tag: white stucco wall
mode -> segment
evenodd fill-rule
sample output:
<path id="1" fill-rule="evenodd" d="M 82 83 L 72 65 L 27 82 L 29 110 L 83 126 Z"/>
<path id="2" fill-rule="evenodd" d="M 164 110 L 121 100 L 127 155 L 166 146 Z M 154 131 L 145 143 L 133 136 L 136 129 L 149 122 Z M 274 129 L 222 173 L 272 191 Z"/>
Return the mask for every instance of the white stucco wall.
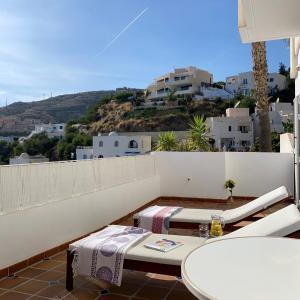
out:
<path id="1" fill-rule="evenodd" d="M 294 151 L 294 135 L 291 133 L 280 134 L 280 153 L 293 153 Z"/>
<path id="2" fill-rule="evenodd" d="M 294 182 L 293 173 L 293 155 L 284 153 L 270 153 L 248 152 L 244 153 L 236 152 L 226 152 L 225 158 L 226 162 L 226 179 L 233 179 L 237 184 L 234 190 L 234 194 L 242 196 L 259 196 L 276 188 L 283 185 L 287 187 L 289 193 L 293 194 L 294 190 L 293 189 Z"/>
<path id="3" fill-rule="evenodd" d="M 172 196 L 225 199 L 228 195 L 224 187 L 224 183 L 226 179 L 233 179 L 237 184 L 233 194 L 240 196 L 259 196 L 282 185 L 286 186 L 291 194 L 293 191 L 293 155 L 280 153 L 230 152 L 190 152 L 186 153 L 178 152 L 155 152 L 156 164 L 157 171 L 161 178 L 161 196 Z"/>
<path id="4" fill-rule="evenodd" d="M 184 197 L 207 198 L 215 198 L 222 199 L 226 197 L 226 192 L 223 187 L 225 175 L 225 153 L 209 152 L 155 152 L 151 154 L 156 158 L 156 166 L 157 172 L 161 177 L 161 196 L 175 196 Z"/>
<path id="5" fill-rule="evenodd" d="M 23 210 L 0 216 L 0 269 L 14 264 L 73 239 L 102 227 L 117 219 L 122 217 L 150 201 L 158 197 L 160 193 L 159 183 L 159 176 L 154 176 L 149 178 L 121 185 L 108 189 L 70 198 L 65 200 L 51 203 L 41 206 Z"/>
<path id="6" fill-rule="evenodd" d="M 24 195 L 18 192 L 18 185 L 12 185 L 12 189 L 4 189 L 4 184 L 0 190 L 0 206 L 7 210 L 7 214 L 0 215 L 0 248 L 0 269 L 16 263 L 104 226 L 117 219 L 122 217 L 159 196 L 171 196 L 222 199 L 226 199 L 228 194 L 224 187 L 225 180 L 230 178 L 235 180 L 237 184 L 233 194 L 241 196 L 258 196 L 284 184 L 292 194 L 293 190 L 293 154 L 271 153 L 194 152 L 155 152 L 150 155 L 133 158 L 116 158 L 88 161 L 40 164 L 19 167 L 11 166 L 0 168 L 0 177 L 6 186 L 11 178 L 18 182 L 26 178 L 28 190 Z M 15 176 L 21 172 L 20 168 L 31 168 L 28 176 Z M 47 176 L 56 178 L 56 188 L 52 188 L 51 181 Z M 36 184 L 42 184 L 41 194 L 33 194 L 38 192 Z M 94 179 L 95 183 L 91 182 L 93 172 L 101 172 Z M 44 183 L 40 177 L 45 177 Z M 40 202 L 40 195 L 44 195 Z M 85 177 L 88 182 L 83 182 Z M 94 185 L 99 181 L 99 186 Z"/>

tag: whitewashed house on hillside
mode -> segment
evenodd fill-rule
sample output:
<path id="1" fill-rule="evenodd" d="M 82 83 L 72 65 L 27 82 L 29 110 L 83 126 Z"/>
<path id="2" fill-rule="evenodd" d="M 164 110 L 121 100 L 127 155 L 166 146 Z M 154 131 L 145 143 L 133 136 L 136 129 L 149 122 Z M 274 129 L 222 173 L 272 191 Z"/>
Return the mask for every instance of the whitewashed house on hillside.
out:
<path id="1" fill-rule="evenodd" d="M 225 87 L 226 91 L 227 91 L 233 95 L 237 95 L 240 94 L 248 96 L 252 95 L 255 89 L 255 85 L 254 81 L 253 72 L 249 71 L 250 72 L 244 72 L 237 74 L 239 75 L 230 76 L 226 78 L 226 83 Z M 278 73 L 268 73 L 268 86 L 270 94 L 272 94 L 277 90 L 275 89 L 282 90 L 286 87 L 286 77 Z"/>
<path id="2" fill-rule="evenodd" d="M 294 119 L 294 109 L 292 104 L 290 103 L 277 102 L 273 103 L 270 104 L 269 109 L 270 126 L 272 132 L 283 133 L 284 131 L 283 123 L 286 123 L 289 119 L 292 123 Z M 254 124 L 254 134 L 257 138 L 260 134 L 259 118 L 258 117 L 257 111 L 252 115 Z"/>
<path id="3" fill-rule="evenodd" d="M 93 137 L 93 147 L 78 147 L 76 150 L 76 158 L 80 160 L 82 159 L 101 158 L 111 157 L 130 156 L 144 154 L 151 152 L 151 136 L 142 136 L 144 135 L 136 136 L 131 136 L 119 135 L 115 132 L 112 132 L 107 135 L 99 135 Z"/>
<path id="4" fill-rule="evenodd" d="M 16 156 L 9 159 L 9 164 L 12 165 L 21 164 L 25 164 L 38 163 L 49 162 L 49 159 L 44 156 L 40 154 L 32 156 L 26 153 L 22 153 L 20 156 Z"/>
<path id="5" fill-rule="evenodd" d="M 226 151 L 248 151 L 252 145 L 254 141 L 253 121 L 249 113 L 249 108 L 228 108 L 226 111 L 226 116 L 218 117 L 211 117 L 207 119 L 207 123 L 209 128 L 209 134 L 210 138 L 214 140 L 214 148 Z"/>

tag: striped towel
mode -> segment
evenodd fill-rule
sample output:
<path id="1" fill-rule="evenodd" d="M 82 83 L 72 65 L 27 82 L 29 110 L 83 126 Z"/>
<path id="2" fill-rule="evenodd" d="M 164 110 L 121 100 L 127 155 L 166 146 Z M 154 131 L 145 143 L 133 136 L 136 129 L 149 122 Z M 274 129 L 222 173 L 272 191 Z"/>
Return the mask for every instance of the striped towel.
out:
<path id="1" fill-rule="evenodd" d="M 72 264 L 74 275 L 79 275 L 88 276 L 99 280 L 103 280 L 119 286 L 121 285 L 123 266 L 125 255 L 128 248 L 150 234 L 150 232 L 141 228 L 126 226 L 112 225 L 83 239 L 74 250 L 74 259 Z"/>
<path id="2" fill-rule="evenodd" d="M 182 207 L 160 206 L 152 206 L 148 208 L 147 208 L 139 213 L 138 216 L 138 226 L 145 229 L 154 232 L 152 233 L 167 234 L 169 230 L 169 226 L 170 218 L 181 210 L 182 210 Z"/>

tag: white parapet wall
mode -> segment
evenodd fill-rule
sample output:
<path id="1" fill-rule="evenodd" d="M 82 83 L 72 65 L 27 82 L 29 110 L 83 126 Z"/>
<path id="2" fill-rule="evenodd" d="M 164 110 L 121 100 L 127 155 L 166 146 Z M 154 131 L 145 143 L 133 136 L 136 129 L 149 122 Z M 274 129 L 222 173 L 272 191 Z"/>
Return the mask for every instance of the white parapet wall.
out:
<path id="1" fill-rule="evenodd" d="M 259 196 L 282 185 L 286 186 L 291 194 L 293 193 L 293 155 L 288 153 L 248 153 L 226 152 L 156 152 L 150 155 L 89 160 L 73 162 L 63 162 L 8 166 L 0 167 L 0 239 L 2 247 L 0 247 L 0 270 L 9 266 L 107 225 L 113 221 L 130 213 L 136 209 L 161 196 L 169 196 L 220 199 L 226 199 L 228 195 L 224 187 L 225 180 L 230 178 L 236 181 L 235 195 L 242 196 Z"/>
<path id="2" fill-rule="evenodd" d="M 226 152 L 225 158 L 226 160 L 226 179 L 233 179 L 236 183 L 236 187 L 234 190 L 234 194 L 241 196 L 259 196 L 283 185 L 288 189 L 290 195 L 293 195 L 294 191 L 294 186 L 293 155 L 286 153 L 270 153 L 248 152 Z"/>
<path id="3" fill-rule="evenodd" d="M 151 154 L 156 158 L 156 165 L 157 171 L 161 178 L 161 196 L 171 196 L 220 199 L 226 199 L 228 194 L 224 186 L 225 180 L 232 179 L 236 182 L 236 187 L 233 194 L 240 196 L 259 196 L 282 185 L 286 186 L 292 195 L 294 191 L 293 166 L 293 155 L 284 153 L 225 152 L 156 152 Z"/>
<path id="4" fill-rule="evenodd" d="M 280 134 L 280 153 L 293 153 L 294 151 L 294 134 L 290 133 L 283 133 L 285 134 Z"/>
<path id="5" fill-rule="evenodd" d="M 157 173 L 160 174 L 161 182 L 161 196 L 174 196 L 181 197 L 204 198 L 224 199 L 227 194 L 223 186 L 224 185 L 225 171 L 225 152 L 153 152 L 152 154 L 156 159 L 156 165 Z"/>
<path id="6" fill-rule="evenodd" d="M 3 167 L 0 168 L 0 179 L 7 178 L 5 183 L 14 186 L 10 189 L 2 187 L 0 199 L 3 211 L 0 217 L 0 239 L 2 247 L 0 247 L 0 270 L 21 261 L 71 240 L 98 229 L 132 212 L 160 195 L 160 180 L 155 171 L 154 158 L 149 155 L 138 157 L 127 157 L 88 161 L 43 164 Z M 48 179 L 50 187 L 45 186 Z M 53 175 L 57 176 L 61 176 L 55 179 Z M 96 169 L 91 167 L 97 165 Z M 6 203 L 10 199 L 11 203 Z"/>

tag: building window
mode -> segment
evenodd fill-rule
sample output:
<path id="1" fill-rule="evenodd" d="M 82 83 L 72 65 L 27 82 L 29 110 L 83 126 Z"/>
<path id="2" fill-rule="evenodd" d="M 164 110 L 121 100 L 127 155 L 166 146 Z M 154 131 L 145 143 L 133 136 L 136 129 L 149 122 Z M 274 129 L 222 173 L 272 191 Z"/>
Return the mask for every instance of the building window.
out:
<path id="1" fill-rule="evenodd" d="M 228 131 L 231 132 L 231 128 L 232 130 L 231 126 L 228 126 Z"/>
<path id="2" fill-rule="evenodd" d="M 176 81 L 180 80 L 180 77 L 176 77 L 178 76 L 174 77 L 175 82 Z"/>
<path id="3" fill-rule="evenodd" d="M 99 141 L 99 147 L 103 147 L 103 141 Z"/>
<path id="4" fill-rule="evenodd" d="M 62 130 L 63 128 L 63 126 L 59 126 L 59 129 Z"/>
<path id="5" fill-rule="evenodd" d="M 103 158 L 103 155 L 98 155 L 98 158 Z"/>
<path id="6" fill-rule="evenodd" d="M 129 143 L 128 148 L 138 148 L 138 144 L 135 140 L 131 140 Z"/>
<path id="7" fill-rule="evenodd" d="M 248 126 L 239 126 L 239 131 L 242 133 L 248 133 L 249 130 Z"/>
<path id="8" fill-rule="evenodd" d="M 243 84 L 247 84 L 248 83 L 247 78 L 244 78 L 242 81 Z"/>
<path id="9" fill-rule="evenodd" d="M 274 82 L 274 78 L 270 78 L 269 80 L 270 82 Z"/>
<path id="10" fill-rule="evenodd" d="M 87 159 L 87 155 L 85 154 L 83 154 L 83 159 Z"/>
<path id="11" fill-rule="evenodd" d="M 183 90 L 189 90 L 191 86 L 192 88 L 192 85 L 183 85 L 185 86 L 181 86 L 180 89 Z"/>
<path id="12" fill-rule="evenodd" d="M 241 140 L 240 143 L 241 146 L 245 147 L 250 146 L 250 141 L 246 140 Z"/>
<path id="13" fill-rule="evenodd" d="M 118 147 L 119 145 L 119 141 L 115 141 L 114 143 L 114 147 Z"/>

